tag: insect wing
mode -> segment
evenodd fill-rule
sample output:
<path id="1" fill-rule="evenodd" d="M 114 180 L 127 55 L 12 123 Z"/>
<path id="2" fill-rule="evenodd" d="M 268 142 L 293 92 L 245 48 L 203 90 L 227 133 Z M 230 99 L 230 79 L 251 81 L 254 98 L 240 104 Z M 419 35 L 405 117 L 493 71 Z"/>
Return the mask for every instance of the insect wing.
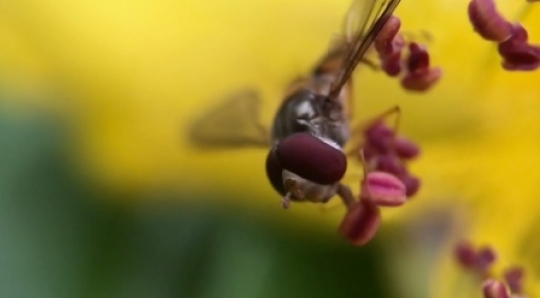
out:
<path id="1" fill-rule="evenodd" d="M 337 79 L 330 89 L 330 98 L 336 98 L 339 94 L 342 88 L 350 78 L 357 65 L 362 59 L 373 42 L 375 38 L 394 11 L 401 0 L 355 0 L 350 7 L 344 20 L 343 29 L 344 37 L 348 44 L 348 48 L 342 63 Z"/>
<path id="2" fill-rule="evenodd" d="M 377 0 L 354 0 L 351 4 L 349 8 L 343 21 L 342 30 L 342 34 L 345 38 L 348 43 L 352 44 L 359 32 L 366 32 L 362 29 L 369 24 L 374 22 L 373 17 L 370 20 L 370 13 L 373 9 Z"/>
<path id="3" fill-rule="evenodd" d="M 190 128 L 188 135 L 190 142 L 196 146 L 216 149 L 223 148 L 256 147 L 268 147 L 270 142 L 266 128 L 258 122 L 259 112 L 261 99 L 257 91 L 250 89 L 245 89 L 230 95 L 225 99 L 223 103 L 196 120 Z"/>

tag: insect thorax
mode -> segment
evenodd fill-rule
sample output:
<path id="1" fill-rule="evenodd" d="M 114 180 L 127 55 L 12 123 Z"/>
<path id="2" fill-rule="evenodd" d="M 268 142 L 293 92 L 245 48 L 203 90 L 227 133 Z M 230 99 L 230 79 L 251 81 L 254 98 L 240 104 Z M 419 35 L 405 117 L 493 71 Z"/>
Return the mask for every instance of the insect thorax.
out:
<path id="1" fill-rule="evenodd" d="M 349 136 L 349 128 L 342 110 L 342 105 L 338 102 L 328 100 L 326 96 L 320 95 L 309 90 L 303 89 L 290 95 L 283 103 L 276 114 L 272 127 L 271 133 L 272 143 L 278 142 L 282 139 L 292 134 L 300 132 L 307 132 L 330 139 L 337 143 L 341 148 L 345 144 Z"/>

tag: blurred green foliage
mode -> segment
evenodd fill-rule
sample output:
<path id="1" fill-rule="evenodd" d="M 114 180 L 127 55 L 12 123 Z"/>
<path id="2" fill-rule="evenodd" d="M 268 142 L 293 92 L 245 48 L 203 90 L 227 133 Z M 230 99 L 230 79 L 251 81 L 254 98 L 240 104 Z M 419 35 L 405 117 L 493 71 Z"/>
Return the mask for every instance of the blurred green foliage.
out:
<path id="1" fill-rule="evenodd" d="M 14 116 L 7 110 L 0 112 L 0 269 L 0 297 L 37 297 L 41 298 L 78 297 L 205 297 L 385 297 L 387 293 L 381 280 L 384 276 L 379 260 L 377 242 L 359 250 L 338 238 L 322 241 L 314 235 L 305 235 L 298 231 L 289 230 L 244 212 L 217 208 L 164 204 L 129 206 L 110 203 L 132 198 L 113 198 L 114 194 L 99 192 L 76 171 L 69 158 L 69 136 L 60 122 L 38 115 Z"/>

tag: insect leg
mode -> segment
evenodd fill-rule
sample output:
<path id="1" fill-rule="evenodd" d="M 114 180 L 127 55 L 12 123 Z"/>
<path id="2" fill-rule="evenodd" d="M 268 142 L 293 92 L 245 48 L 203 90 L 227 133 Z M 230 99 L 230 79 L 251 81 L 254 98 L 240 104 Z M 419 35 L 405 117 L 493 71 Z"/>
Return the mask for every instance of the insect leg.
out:
<path id="1" fill-rule="evenodd" d="M 349 187 L 342 184 L 339 184 L 337 191 L 337 193 L 340 198 L 347 208 L 348 209 L 355 203 L 355 199 L 353 194 L 350 188 Z"/>

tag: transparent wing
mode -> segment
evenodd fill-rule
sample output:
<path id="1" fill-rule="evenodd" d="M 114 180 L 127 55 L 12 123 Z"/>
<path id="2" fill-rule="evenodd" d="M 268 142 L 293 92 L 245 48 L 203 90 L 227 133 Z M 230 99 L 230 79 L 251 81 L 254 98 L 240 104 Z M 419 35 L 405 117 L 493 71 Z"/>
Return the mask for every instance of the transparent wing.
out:
<path id="1" fill-rule="evenodd" d="M 211 110 L 195 121 L 189 130 L 188 136 L 191 143 L 197 146 L 216 149 L 223 148 L 256 147 L 262 147 L 267 148 L 269 145 L 269 137 L 266 128 L 259 123 L 260 96 L 257 91 L 250 89 L 246 89 L 232 94 L 226 97 L 223 103 Z"/>
<path id="2" fill-rule="evenodd" d="M 359 32 L 365 32 L 364 28 L 370 24 L 374 23 L 374 13 L 372 13 L 377 2 L 377 0 L 354 0 L 351 4 L 349 8 L 343 21 L 342 29 L 342 33 L 345 38 L 347 42 L 352 43 L 354 39 Z M 372 15 L 370 19 L 370 14 Z"/>
<path id="3" fill-rule="evenodd" d="M 352 73 L 371 45 L 375 38 L 396 8 L 401 0 L 355 0 L 350 7 L 344 20 L 343 27 L 344 37 L 347 43 L 347 50 L 339 70 L 337 79 L 332 86 L 330 92 L 330 98 L 336 98 L 339 94 L 343 86 L 350 78 Z"/>

